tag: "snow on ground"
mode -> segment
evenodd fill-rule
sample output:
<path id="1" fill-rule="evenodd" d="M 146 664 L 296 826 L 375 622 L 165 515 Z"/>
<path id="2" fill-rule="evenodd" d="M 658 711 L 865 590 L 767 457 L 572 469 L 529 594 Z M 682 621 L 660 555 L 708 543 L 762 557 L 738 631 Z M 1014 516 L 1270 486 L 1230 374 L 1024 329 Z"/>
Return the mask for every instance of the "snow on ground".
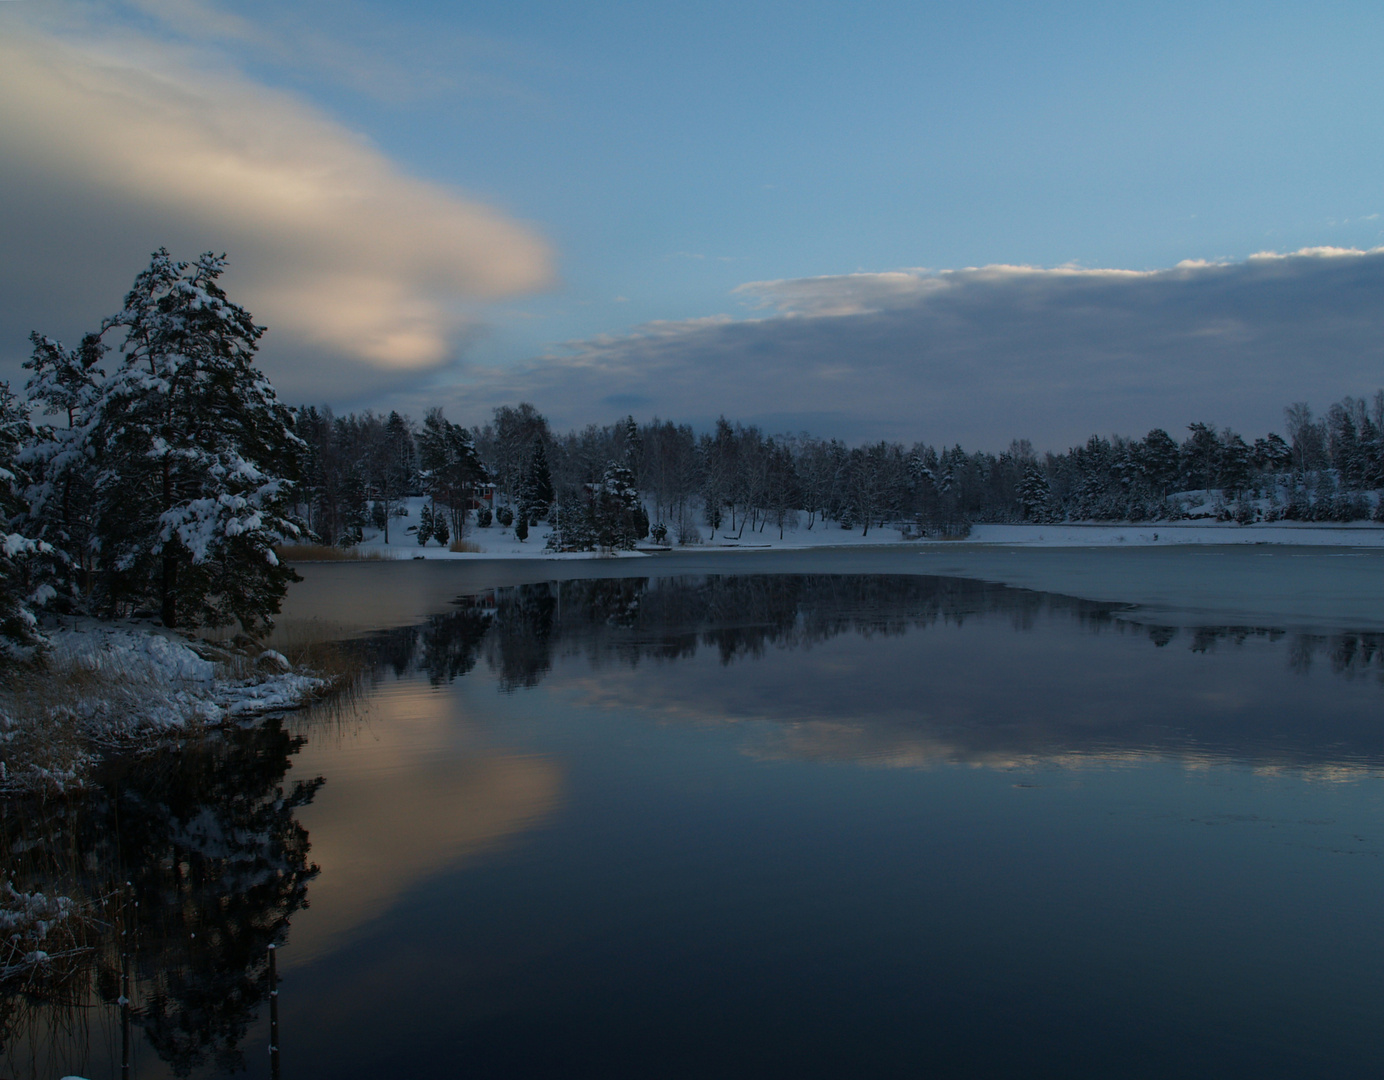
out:
<path id="1" fill-rule="evenodd" d="M 18 681 L 0 696 L 0 792 L 63 789 L 80 785 L 87 770 L 96 762 L 98 747 L 147 745 L 198 726 L 214 726 L 267 713 L 292 709 L 328 689 L 329 682 L 309 673 L 295 672 L 281 653 L 266 651 L 253 658 L 141 623 L 103 623 L 89 619 L 70 619 L 45 629 L 50 645 L 46 669 Z"/>
<path id="2" fill-rule="evenodd" d="M 381 529 L 367 529 L 359 548 L 364 556 L 377 551 L 395 559 L 587 559 L 612 557 L 592 551 L 558 552 L 546 550 L 550 530 L 546 524 L 533 527 L 527 540 L 516 540 L 513 528 L 504 528 L 497 522 L 482 530 L 472 519 L 467 522 L 465 541 L 479 550 L 473 552 L 451 551 L 432 540 L 420 547 L 415 535 L 408 528 L 417 526 L 425 499 L 409 499 L 404 505 L 409 515 L 390 520 L 388 545 Z M 763 529 L 713 530 L 704 524 L 698 531 L 702 542 L 686 548 L 695 551 L 740 551 L 760 549 L 799 550 L 803 548 L 900 544 L 905 538 L 899 526 L 875 526 L 863 537 L 859 529 L 845 530 L 835 523 L 818 521 L 813 528 L 786 529 L 780 541 L 778 527 L 766 524 Z M 615 557 L 636 558 L 658 547 L 650 539 L 639 544 L 645 551 L 614 552 Z"/>
<path id="3" fill-rule="evenodd" d="M 1384 527 L 1370 521 L 1338 525 L 1283 522 L 1243 525 L 1205 520 L 1124 525 L 1103 523 L 1021 524 L 982 524 L 973 526 L 965 542 L 973 544 L 1070 547 L 1202 544 L 1269 544 L 1315 546 L 1384 547 Z M 405 505 L 410 515 L 391 520 L 389 545 L 385 545 L 382 532 L 368 529 L 359 549 L 362 554 L 380 553 L 395 559 L 583 559 L 612 556 L 591 552 L 559 554 L 546 550 L 549 527 L 540 524 L 521 543 L 509 529 L 494 524 L 484 529 L 469 521 L 464 539 L 476 552 L 453 552 L 432 541 L 421 547 L 408 528 L 418 522 L 424 499 L 412 499 Z M 810 530 L 803 524 L 785 529 L 781 539 L 775 526 L 739 533 L 699 528 L 701 543 L 674 549 L 691 552 L 766 550 L 801 550 L 831 547 L 861 548 L 881 545 L 955 543 L 916 537 L 909 528 L 898 525 L 873 526 L 866 535 L 859 528 L 844 530 L 836 522 L 817 522 Z M 616 557 L 635 557 L 657 549 L 651 541 L 643 542 L 640 551 L 615 553 Z"/>
<path id="4" fill-rule="evenodd" d="M 1048 525 L 1020 524 L 985 524 L 973 526 L 966 542 L 979 544 L 1070 547 L 1119 545 L 1136 546 L 1260 544 L 1311 546 L 1384 547 L 1384 528 L 1369 522 L 1335 525 L 1304 523 L 1284 523 L 1239 525 L 1211 522 L 1163 522 L 1127 525 L 1067 523 Z"/>
<path id="5" fill-rule="evenodd" d="M 91 620 L 77 620 L 48 632 L 54 669 L 69 674 L 87 673 L 101 690 L 128 688 L 127 700 L 115 703 L 104 697 L 87 695 L 78 699 L 82 716 L 109 716 L 109 724 L 133 731 L 141 728 L 166 729 L 182 727 L 194 719 L 214 724 L 268 712 L 294 708 L 328 685 L 321 678 L 292 671 L 287 659 L 277 652 L 267 652 L 258 657 L 251 674 L 235 674 L 228 666 L 234 656 L 212 646 L 194 642 L 156 627 L 122 623 L 106 624 Z"/>

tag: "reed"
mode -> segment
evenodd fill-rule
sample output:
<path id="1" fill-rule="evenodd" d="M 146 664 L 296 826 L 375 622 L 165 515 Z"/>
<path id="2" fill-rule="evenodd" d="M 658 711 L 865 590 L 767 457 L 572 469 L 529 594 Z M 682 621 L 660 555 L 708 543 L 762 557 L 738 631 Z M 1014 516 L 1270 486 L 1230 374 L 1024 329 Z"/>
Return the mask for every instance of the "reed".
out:
<path id="1" fill-rule="evenodd" d="M 483 553 L 484 549 L 474 542 L 459 539 L 451 542 L 449 550 L 455 553 Z"/>

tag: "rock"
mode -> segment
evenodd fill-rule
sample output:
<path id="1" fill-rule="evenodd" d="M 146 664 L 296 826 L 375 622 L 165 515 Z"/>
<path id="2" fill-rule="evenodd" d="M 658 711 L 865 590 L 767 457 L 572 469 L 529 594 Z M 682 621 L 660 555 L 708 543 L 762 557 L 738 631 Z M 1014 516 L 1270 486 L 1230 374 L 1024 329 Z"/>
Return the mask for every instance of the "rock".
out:
<path id="1" fill-rule="evenodd" d="M 292 671 L 292 665 L 284 655 L 274 650 L 266 649 L 257 658 L 255 662 L 257 668 L 263 671 L 274 673 L 286 673 Z"/>

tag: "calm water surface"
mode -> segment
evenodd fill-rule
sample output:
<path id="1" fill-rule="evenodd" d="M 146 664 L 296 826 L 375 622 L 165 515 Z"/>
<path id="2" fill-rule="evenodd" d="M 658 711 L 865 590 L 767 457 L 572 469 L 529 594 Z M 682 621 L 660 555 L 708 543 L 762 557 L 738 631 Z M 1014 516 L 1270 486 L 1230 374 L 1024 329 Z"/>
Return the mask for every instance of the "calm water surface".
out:
<path id="1" fill-rule="evenodd" d="M 520 584 L 456 597 L 423 620 L 369 635 L 372 676 L 358 715 L 302 715 L 179 753 L 111 768 L 99 795 L 43 824 L 95 868 L 118 860 L 141 897 L 140 960 L 137 1076 L 268 1074 L 261 949 L 281 939 L 284 1077 L 1125 1076 L 1375 1076 L 1384 1050 L 1384 664 L 1380 634 L 1135 623 L 1117 606 L 945 576 L 698 575 Z M 12 1073 L 114 1075 L 118 1031 L 100 1004 L 60 1023 L 31 1012 L 10 1040 Z"/>

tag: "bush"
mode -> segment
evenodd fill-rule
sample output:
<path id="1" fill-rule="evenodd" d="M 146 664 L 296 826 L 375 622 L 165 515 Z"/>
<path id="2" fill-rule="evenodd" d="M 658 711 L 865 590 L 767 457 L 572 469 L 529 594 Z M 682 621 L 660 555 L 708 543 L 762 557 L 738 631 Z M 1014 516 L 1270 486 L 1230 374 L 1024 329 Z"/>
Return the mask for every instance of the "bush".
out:
<path id="1" fill-rule="evenodd" d="M 478 527 L 483 528 L 487 528 L 491 526 L 492 522 L 492 511 L 487 507 L 481 507 L 476 513 L 476 519 Z"/>
<path id="2" fill-rule="evenodd" d="M 660 522 L 655 524 L 651 527 L 650 534 L 653 541 L 657 544 L 661 545 L 665 543 L 667 538 L 668 532 L 667 526 L 664 523 Z"/>
<path id="3" fill-rule="evenodd" d="M 512 509 L 507 506 L 501 506 L 495 513 L 496 518 L 501 526 L 507 528 L 513 524 L 515 519 Z"/>
<path id="4" fill-rule="evenodd" d="M 514 532 L 515 538 L 522 542 L 526 540 L 529 534 L 528 525 L 525 519 L 521 516 L 515 525 Z"/>
<path id="5" fill-rule="evenodd" d="M 677 534 L 677 543 L 681 546 L 692 546 L 699 545 L 703 542 L 703 538 L 695 522 L 685 518 L 679 524 Z"/>

